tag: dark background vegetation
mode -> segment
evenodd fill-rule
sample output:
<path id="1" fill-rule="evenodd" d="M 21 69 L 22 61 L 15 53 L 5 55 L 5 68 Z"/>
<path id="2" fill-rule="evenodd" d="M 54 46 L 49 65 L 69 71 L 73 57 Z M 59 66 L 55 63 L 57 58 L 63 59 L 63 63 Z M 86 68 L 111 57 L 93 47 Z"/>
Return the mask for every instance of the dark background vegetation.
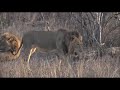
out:
<path id="1" fill-rule="evenodd" d="M 19 33 L 21 35 L 25 32 L 29 30 L 36 30 L 55 31 L 59 29 L 59 28 L 63 28 L 69 30 L 76 30 L 82 33 L 83 37 L 84 47 L 92 47 L 97 44 L 96 43 L 96 42 L 100 43 L 104 43 L 109 47 L 115 46 L 119 46 L 120 44 L 118 40 L 120 40 L 120 34 L 119 36 L 120 30 L 119 31 L 120 23 L 119 19 L 120 17 L 118 12 L 35 12 L 13 12 L 2 13 L 1 11 L 0 16 L 0 28 L 1 32 L 3 32 L 10 31 Z M 100 29 L 101 31 L 101 42 L 100 39 Z M 16 28 L 14 29 L 9 29 L 11 28 Z"/>

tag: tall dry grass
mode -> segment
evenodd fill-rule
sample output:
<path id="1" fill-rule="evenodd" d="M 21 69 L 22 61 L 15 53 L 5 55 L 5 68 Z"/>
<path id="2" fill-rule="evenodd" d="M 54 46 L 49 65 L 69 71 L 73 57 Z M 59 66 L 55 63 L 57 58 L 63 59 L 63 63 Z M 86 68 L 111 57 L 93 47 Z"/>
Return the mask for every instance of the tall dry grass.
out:
<path id="1" fill-rule="evenodd" d="M 31 70 L 28 69 L 26 64 L 23 59 L 18 60 L 14 61 L 4 62 L 0 63 L 1 65 L 0 69 L 0 73 L 1 77 L 23 77 L 29 78 L 27 77 L 36 78 L 80 78 L 84 77 L 88 78 L 90 77 L 94 78 L 102 77 L 106 78 L 104 77 L 120 77 L 120 70 L 119 63 L 119 59 L 114 59 L 108 56 L 104 56 L 103 58 L 99 58 L 95 60 L 93 59 L 84 60 L 72 61 L 67 57 L 66 57 L 63 59 L 58 59 L 57 57 L 49 59 L 47 58 L 42 58 L 34 56 L 33 56 L 30 62 L 30 66 Z"/>

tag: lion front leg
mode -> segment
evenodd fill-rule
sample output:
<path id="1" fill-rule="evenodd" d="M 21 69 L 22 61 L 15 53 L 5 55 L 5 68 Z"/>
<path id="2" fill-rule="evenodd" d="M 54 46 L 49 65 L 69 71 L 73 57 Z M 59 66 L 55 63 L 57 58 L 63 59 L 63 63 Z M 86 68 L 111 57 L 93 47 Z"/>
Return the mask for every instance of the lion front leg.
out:
<path id="1" fill-rule="evenodd" d="M 30 71 L 30 66 L 29 65 L 30 59 L 32 54 L 35 53 L 35 52 L 37 48 L 32 48 L 30 51 L 29 56 L 28 54 L 27 65 L 27 66 Z"/>

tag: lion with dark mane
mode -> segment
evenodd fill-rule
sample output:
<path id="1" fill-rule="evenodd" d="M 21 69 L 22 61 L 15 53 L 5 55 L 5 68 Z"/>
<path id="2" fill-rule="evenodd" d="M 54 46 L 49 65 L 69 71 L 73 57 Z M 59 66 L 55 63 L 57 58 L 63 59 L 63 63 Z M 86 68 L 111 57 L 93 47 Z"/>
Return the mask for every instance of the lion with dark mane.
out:
<path id="1" fill-rule="evenodd" d="M 79 44 L 80 46 L 82 43 L 82 36 L 76 31 L 68 31 L 64 29 L 60 29 L 57 31 L 30 31 L 24 34 L 22 40 L 23 47 L 24 53 L 24 59 L 28 61 L 28 64 L 31 56 L 37 49 L 42 52 L 48 52 L 53 50 L 57 50 L 60 54 L 61 53 L 65 55 L 72 54 L 74 53 L 74 46 Z M 25 58 L 26 56 L 26 59 Z"/>
<path id="2" fill-rule="evenodd" d="M 12 60 L 16 59 L 20 56 L 20 52 L 21 48 L 20 47 L 21 43 L 21 39 L 17 36 L 16 35 L 9 32 L 5 32 L 7 33 L 2 33 L 0 36 L 0 61 Z"/>

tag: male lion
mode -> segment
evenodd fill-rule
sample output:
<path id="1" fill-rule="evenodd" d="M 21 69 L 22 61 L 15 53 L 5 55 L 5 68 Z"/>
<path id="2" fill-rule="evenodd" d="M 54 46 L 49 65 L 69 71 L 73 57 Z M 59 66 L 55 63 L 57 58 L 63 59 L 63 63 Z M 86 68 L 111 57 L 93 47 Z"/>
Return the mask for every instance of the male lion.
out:
<path id="1" fill-rule="evenodd" d="M 74 51 L 74 47 L 75 43 L 81 45 L 82 43 L 82 36 L 76 31 L 69 31 L 62 29 L 57 30 L 59 31 L 30 31 L 24 34 L 22 39 L 23 47 L 25 53 L 24 54 L 24 59 L 27 55 L 28 56 L 26 60 L 27 60 L 27 61 L 29 65 L 29 61 L 32 54 L 38 49 L 43 52 L 47 52 L 53 50 L 57 50 L 59 52 L 65 54 L 63 55 L 72 54 Z"/>
<path id="2" fill-rule="evenodd" d="M 19 57 L 20 53 L 20 48 L 21 42 L 20 38 L 13 34 L 9 32 L 7 32 L 0 35 L 0 55 L 1 59 L 0 60 L 2 61 L 15 59 Z"/>

